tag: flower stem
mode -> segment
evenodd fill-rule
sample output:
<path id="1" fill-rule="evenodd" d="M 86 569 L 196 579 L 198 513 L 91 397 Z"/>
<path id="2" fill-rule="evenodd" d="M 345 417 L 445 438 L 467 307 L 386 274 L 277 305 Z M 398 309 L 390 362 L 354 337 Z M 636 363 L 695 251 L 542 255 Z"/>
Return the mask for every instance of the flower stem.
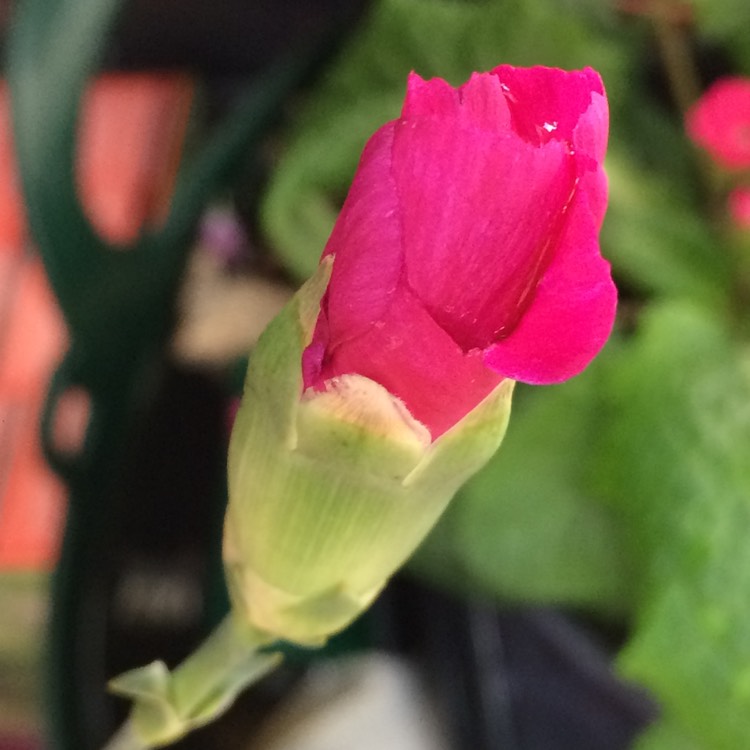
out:
<path id="1" fill-rule="evenodd" d="M 261 679 L 279 663 L 281 655 L 263 650 L 273 642 L 269 635 L 251 628 L 230 613 L 200 646 L 171 673 L 161 661 L 127 672 L 111 681 L 110 687 L 114 692 L 134 700 L 130 717 L 105 746 L 102 750 L 143 750 L 170 744 L 196 728 L 212 721 L 228 709 L 242 690 Z"/>
<path id="2" fill-rule="evenodd" d="M 674 103 L 684 118 L 690 108 L 702 94 L 702 83 L 690 36 L 691 13 L 687 4 L 670 0 L 655 0 L 650 7 L 650 16 L 658 46 L 662 63 Z M 730 310 L 740 332 L 745 338 L 750 337 L 750 329 L 747 312 L 750 305 L 750 259 L 747 243 L 741 242 L 728 220 L 726 207 L 727 191 L 727 177 L 706 152 L 696 148 L 694 151 L 707 202 L 708 213 L 730 252 L 730 260 L 733 270 Z"/>
<path id="3" fill-rule="evenodd" d="M 663 65 L 673 99 L 683 116 L 700 95 L 702 89 L 688 33 L 684 25 L 673 18 L 664 10 L 657 6 L 651 17 Z"/>
<path id="4" fill-rule="evenodd" d="M 148 750 L 148 745 L 143 743 L 134 731 L 132 724 L 129 720 L 124 723 L 110 739 L 101 750 Z"/>
<path id="5" fill-rule="evenodd" d="M 657 0 L 650 5 L 649 16 L 652 25 L 662 64 L 673 102 L 684 119 L 688 111 L 701 95 L 703 87 L 690 34 L 692 16 L 686 4 L 672 0 Z M 724 199 L 720 173 L 707 155 L 699 150 L 695 150 L 695 156 L 707 196 L 710 203 L 709 207 L 714 219 L 722 215 Z"/>

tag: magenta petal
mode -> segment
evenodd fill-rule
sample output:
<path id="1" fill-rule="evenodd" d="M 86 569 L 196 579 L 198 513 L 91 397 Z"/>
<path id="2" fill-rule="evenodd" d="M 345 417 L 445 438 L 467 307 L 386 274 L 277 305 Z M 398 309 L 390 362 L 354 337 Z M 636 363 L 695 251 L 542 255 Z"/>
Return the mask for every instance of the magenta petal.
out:
<path id="1" fill-rule="evenodd" d="M 509 131 L 499 134 L 464 127 L 454 121 L 400 121 L 395 133 L 393 149 L 393 171 L 401 207 L 404 253 L 408 283 L 434 318 L 465 351 L 485 347 L 511 330 L 521 315 L 557 241 L 562 222 L 562 214 L 571 197 L 576 179 L 576 165 L 568 153 L 567 145 L 553 140 L 541 147 L 529 145 Z"/>
<path id="2" fill-rule="evenodd" d="M 388 306 L 402 271 L 402 249 L 399 207 L 394 183 L 391 176 L 391 148 L 394 126 L 388 124 L 375 133 L 366 146 L 351 188 L 323 255 L 335 255 L 335 261 L 327 295 L 329 334 L 334 346 L 338 341 L 357 335 L 381 317 Z"/>
<path id="3" fill-rule="evenodd" d="M 545 68 L 517 69 L 503 66 L 488 74 L 476 74 L 459 90 L 438 79 L 426 81 L 412 74 L 401 118 L 378 131 L 367 145 L 350 192 L 325 252 L 336 257 L 312 343 L 303 354 L 304 385 L 321 389 L 330 378 L 354 372 L 375 380 L 404 402 L 413 415 L 427 426 L 434 439 L 449 429 L 506 377 L 533 383 L 555 383 L 579 373 L 602 347 L 613 325 L 616 297 L 608 263 L 600 257 L 597 234 L 606 208 L 607 182 L 601 163 L 606 148 L 608 113 L 602 82 L 594 71 L 567 72 Z"/>
<path id="4" fill-rule="evenodd" d="M 459 96 L 458 91 L 445 81 L 439 78 L 424 80 L 418 74 L 411 72 L 408 79 L 406 95 L 401 115 L 402 119 L 416 119 L 421 117 L 440 116 L 455 117 L 459 107 Z"/>
<path id="5" fill-rule="evenodd" d="M 614 320 L 617 296 L 609 265 L 599 254 L 595 221 L 583 201 L 574 200 L 565 234 L 558 252 L 538 286 L 532 303 L 511 335 L 488 350 L 485 356 L 485 364 L 507 377 L 533 384 L 546 384 L 560 382 L 581 372 L 601 349 L 610 334 Z"/>
<path id="6" fill-rule="evenodd" d="M 481 351 L 466 355 L 436 323 L 407 289 L 400 288 L 383 320 L 363 334 L 340 345 L 332 351 L 320 375 L 321 381 L 346 373 L 358 373 L 378 382 L 404 402 L 412 415 L 429 429 L 434 439 L 447 430 L 483 399 L 504 378 L 483 365 Z"/>
<path id="7" fill-rule="evenodd" d="M 457 90 L 441 79 L 437 78 L 426 81 L 413 72 L 409 78 L 406 98 L 402 113 L 402 120 L 415 120 L 433 117 L 439 117 L 444 122 L 449 119 L 467 126 L 496 132 L 510 128 L 510 114 L 501 83 L 497 77 L 488 73 L 474 73 L 469 81 Z"/>
<path id="8" fill-rule="evenodd" d="M 581 116 L 574 129 L 572 142 L 575 149 L 581 151 L 600 163 L 604 160 L 607 146 L 609 127 L 609 111 L 606 96 L 592 91 L 590 105 Z"/>
<path id="9" fill-rule="evenodd" d="M 496 133 L 501 130 L 510 127 L 510 111 L 504 94 L 503 85 L 496 76 L 487 73 L 481 74 L 475 73 L 459 90 L 461 105 L 460 119 L 465 125 L 476 127 Z"/>
<path id="10" fill-rule="evenodd" d="M 608 182 L 606 174 L 601 166 L 596 164 L 593 169 L 585 171 L 581 176 L 577 189 L 577 193 L 586 203 L 594 219 L 597 230 L 601 228 L 607 207 L 608 193 Z"/>
<path id="11" fill-rule="evenodd" d="M 552 139 L 576 143 L 575 131 L 591 106 L 593 94 L 597 93 L 603 98 L 603 85 L 597 73 L 591 69 L 570 72 L 547 67 L 518 68 L 502 65 L 492 71 L 506 87 L 511 114 L 516 131 L 531 143 L 537 143 Z M 596 105 L 589 116 L 597 118 L 602 114 L 601 103 Z M 602 143 L 590 155 L 598 159 L 603 152 Z M 606 127 L 603 132 L 606 138 Z"/>

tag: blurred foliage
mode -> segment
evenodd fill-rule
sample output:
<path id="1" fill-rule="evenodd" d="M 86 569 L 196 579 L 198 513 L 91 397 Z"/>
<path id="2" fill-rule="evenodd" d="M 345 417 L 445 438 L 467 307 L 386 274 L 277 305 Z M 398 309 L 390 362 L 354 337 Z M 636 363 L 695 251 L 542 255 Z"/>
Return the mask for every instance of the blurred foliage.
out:
<path id="1" fill-rule="evenodd" d="M 666 714 L 693 732 L 705 748 L 739 748 L 746 745 L 750 715 L 750 547 L 746 541 L 750 522 L 750 360 L 729 336 L 725 322 L 686 302 L 668 302 L 650 308 L 628 348 L 614 361 L 609 389 L 612 401 L 597 459 L 603 494 L 621 507 L 641 561 L 640 589 L 633 636 L 620 659 L 624 673 L 652 688 L 661 698 Z"/>
<path id="2" fill-rule="evenodd" d="M 748 28 L 750 28 L 750 5 L 744 0 L 693 0 L 692 5 L 696 14 L 696 21 L 702 35 L 707 42 L 713 42 L 720 46 L 730 54 L 736 66 L 737 71 L 749 72 L 750 68 L 750 44 L 748 40 Z"/>
<path id="3" fill-rule="evenodd" d="M 421 0 L 387 0 L 375 4 L 367 22 L 344 49 L 335 65 L 293 118 L 294 122 L 287 135 L 284 157 L 275 173 L 264 204 L 264 225 L 274 248 L 292 272 L 301 279 L 311 274 L 338 212 L 366 140 L 379 125 L 398 116 L 403 99 L 406 77 L 411 69 L 424 77 L 441 76 L 456 85 L 465 80 L 473 70 L 490 69 L 501 60 L 520 65 L 544 63 L 574 68 L 589 65 L 587 49 L 595 44 L 600 71 L 617 70 L 622 64 L 618 48 L 612 45 L 608 34 L 590 35 L 573 14 L 560 13 L 559 2 L 527 3 L 521 0 L 488 4 Z M 517 33 L 521 27 L 543 31 L 530 45 L 528 35 Z"/>
<path id="4" fill-rule="evenodd" d="M 629 557 L 615 514 L 598 500 L 588 486 L 592 484 L 590 459 L 602 430 L 600 411 L 590 402 L 591 396 L 599 398 L 602 368 L 597 362 L 567 387 L 535 389 L 519 385 L 515 394 L 514 412 L 503 447 L 487 468 L 463 489 L 428 542 L 424 545 L 413 562 L 414 568 L 459 590 L 471 582 L 479 593 L 497 594 L 511 600 L 563 603 L 621 615 L 627 613 L 632 597 Z"/>
<path id="5" fill-rule="evenodd" d="M 489 69 L 501 62 L 596 68 L 603 75 L 610 100 L 612 124 L 607 166 L 611 185 L 610 209 L 601 235 L 604 252 L 612 261 L 622 298 L 619 330 L 597 361 L 578 379 L 554 388 L 519 389 L 508 438 L 494 461 L 463 490 L 413 563 L 416 570 L 450 586 L 489 593 L 503 600 L 563 603 L 631 622 L 631 637 L 619 660 L 622 673 L 652 689 L 664 707 L 664 718 L 637 742 L 638 750 L 738 750 L 750 735 L 750 462 L 750 365 L 735 314 L 748 318 L 747 301 L 735 297 L 732 235 L 724 225 L 716 183 L 685 137 L 681 114 L 673 104 L 655 27 L 647 17 L 619 12 L 613 3 L 588 0 L 453 2 L 446 0 L 379 0 L 367 20 L 317 86 L 297 105 L 283 139 L 282 155 L 262 208 L 264 225 L 271 243 L 291 272 L 301 279 L 314 269 L 367 138 L 381 123 L 398 116 L 408 70 L 461 83 L 474 70 Z M 742 0 L 694 0 L 692 28 L 681 27 L 698 62 L 711 64 L 710 74 L 750 74 L 750 4 Z"/>
<path id="6" fill-rule="evenodd" d="M 701 746 L 696 744 L 681 731 L 680 727 L 663 720 L 661 720 L 639 737 L 634 746 L 633 750 L 701 750 Z"/>

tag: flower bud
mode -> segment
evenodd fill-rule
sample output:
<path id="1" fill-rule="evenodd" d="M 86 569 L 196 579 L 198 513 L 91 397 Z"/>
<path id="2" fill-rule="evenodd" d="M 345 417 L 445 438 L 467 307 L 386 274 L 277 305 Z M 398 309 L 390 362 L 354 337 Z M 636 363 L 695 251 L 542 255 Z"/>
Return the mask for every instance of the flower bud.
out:
<path id="1" fill-rule="evenodd" d="M 400 400 L 372 380 L 353 373 L 333 379 L 324 391 L 302 390 L 301 357 L 311 338 L 332 262 L 329 258 L 310 282 L 302 288 L 260 340 L 248 370 L 243 400 L 233 432 L 229 458 L 230 500 L 226 518 L 224 556 L 233 605 L 253 626 L 282 639 L 314 645 L 344 627 L 370 604 L 392 574 L 408 557 L 432 527 L 458 487 L 492 455 L 500 443 L 507 424 L 513 381 L 504 380 L 485 400 L 436 441 L 432 441 L 428 430 L 413 418 Z"/>
<path id="2" fill-rule="evenodd" d="M 606 204 L 606 180 L 602 167 L 607 137 L 608 108 L 601 80 L 595 72 L 502 66 L 455 89 L 442 80 L 410 77 L 402 117 L 381 127 L 369 141 L 316 276 L 301 289 L 260 340 L 248 370 L 244 398 L 231 439 L 224 557 L 234 609 L 254 627 L 279 638 L 310 644 L 320 643 L 362 612 L 429 531 L 459 486 L 488 460 L 503 439 L 514 380 L 538 384 L 559 382 L 580 372 L 604 345 L 614 321 L 616 296 L 609 265 L 601 256 L 597 239 Z"/>
<path id="3" fill-rule="evenodd" d="M 691 108 L 686 115 L 686 126 L 689 137 L 699 146 L 706 150 L 721 166 L 729 170 L 738 170 L 750 168 L 750 78 L 736 76 L 721 78 L 714 82 L 709 88 Z"/>

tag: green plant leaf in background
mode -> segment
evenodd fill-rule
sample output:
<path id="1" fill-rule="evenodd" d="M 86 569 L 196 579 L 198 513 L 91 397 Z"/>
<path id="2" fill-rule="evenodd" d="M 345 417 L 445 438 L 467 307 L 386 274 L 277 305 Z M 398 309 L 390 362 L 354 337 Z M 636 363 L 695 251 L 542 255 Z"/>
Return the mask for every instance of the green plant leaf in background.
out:
<path id="1" fill-rule="evenodd" d="M 612 371 L 611 403 L 601 446 L 601 488 L 620 509 L 642 565 L 633 634 L 619 661 L 623 674 L 648 686 L 660 698 L 669 722 L 686 729 L 699 747 L 714 750 L 735 750 L 746 747 L 750 732 L 750 526 L 750 363 L 727 335 L 724 322 L 692 304 L 672 303 L 653 307 Z"/>
<path id="2" fill-rule="evenodd" d="M 661 720 L 638 738 L 632 750 L 703 750 L 704 746 L 695 743 L 694 739 L 685 735 L 683 729 L 665 720 Z"/>
<path id="3" fill-rule="evenodd" d="M 594 365 L 582 376 L 562 386 L 519 393 L 504 446 L 485 469 L 463 488 L 428 542 L 413 563 L 419 572 L 465 591 L 468 583 L 476 589 L 510 601 L 566 604 L 598 611 L 609 616 L 626 614 L 631 602 L 630 562 L 617 517 L 588 490 L 591 479 L 590 462 L 600 430 L 600 418 L 590 402 L 602 369 Z"/>
<path id="4" fill-rule="evenodd" d="M 750 41 L 748 37 L 748 28 L 750 28 L 750 5 L 744 0 L 691 0 L 695 12 L 697 24 L 705 36 L 705 41 L 713 47 L 720 48 L 730 55 L 732 61 L 737 67 L 736 71 L 750 71 Z"/>
<path id="5" fill-rule="evenodd" d="M 544 64 L 575 68 L 593 65 L 606 75 L 620 66 L 620 50 L 603 30 L 586 25 L 573 5 L 569 8 L 551 0 L 528 3 L 521 0 L 486 2 L 460 2 L 456 0 L 379 0 L 361 29 L 351 40 L 328 73 L 295 114 L 295 124 L 285 138 L 283 156 L 274 173 L 262 209 L 263 226 L 282 261 L 297 278 L 304 279 L 312 273 L 332 227 L 365 142 L 377 127 L 399 115 L 408 72 L 414 70 L 424 77 L 441 76 L 456 85 L 467 79 L 474 70 L 488 70 L 503 62 L 523 65 Z"/>
<path id="6" fill-rule="evenodd" d="M 674 174 L 667 170 L 653 171 L 639 164 L 623 148 L 621 142 L 614 142 L 607 160 L 607 168 L 610 181 L 610 203 L 602 234 L 602 241 L 617 272 L 619 281 L 625 281 L 644 296 L 662 296 L 687 298 L 718 307 L 725 306 L 730 280 L 728 254 L 722 254 L 716 243 L 716 236 L 706 219 L 699 212 L 695 200 L 676 182 Z M 685 160 L 688 156 L 684 137 L 675 131 L 671 138 L 682 141 Z"/>
<path id="7" fill-rule="evenodd" d="M 588 6 L 541 0 L 533 5 L 516 0 L 466 4 L 449 0 L 381 0 L 325 77 L 295 112 L 295 123 L 285 135 L 282 155 L 261 208 L 264 228 L 283 263 L 300 280 L 312 274 L 334 222 L 365 141 L 378 126 L 399 115 L 407 72 L 415 70 L 425 77 L 441 76 L 458 85 L 475 70 L 491 69 L 501 61 L 519 65 L 544 64 L 566 67 L 594 66 L 602 73 L 611 99 L 613 129 L 608 163 L 611 179 L 610 209 L 603 236 L 604 246 L 621 277 L 646 294 L 688 295 L 716 303 L 728 286 L 728 268 L 715 251 L 711 229 L 698 210 L 700 196 L 690 148 L 683 134 L 682 124 L 660 92 L 644 91 L 658 61 L 648 46 L 648 31 L 641 25 L 640 34 L 600 3 L 596 12 Z"/>

